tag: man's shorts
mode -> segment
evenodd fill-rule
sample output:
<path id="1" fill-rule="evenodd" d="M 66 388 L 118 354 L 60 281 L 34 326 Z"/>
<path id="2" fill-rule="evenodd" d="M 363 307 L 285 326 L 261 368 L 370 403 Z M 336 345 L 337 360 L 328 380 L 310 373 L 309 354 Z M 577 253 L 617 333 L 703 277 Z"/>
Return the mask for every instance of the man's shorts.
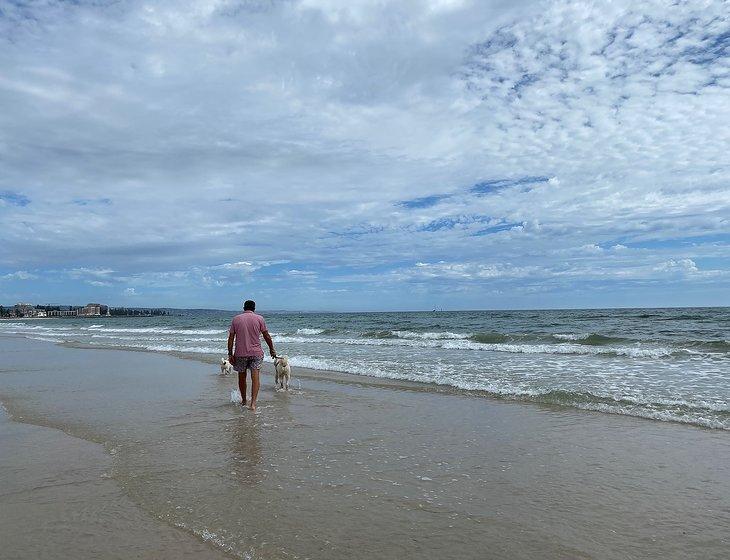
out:
<path id="1" fill-rule="evenodd" d="M 260 370 L 263 360 L 263 356 L 235 356 L 233 366 L 235 370 L 239 373 L 245 373 L 247 369 L 254 370 Z"/>

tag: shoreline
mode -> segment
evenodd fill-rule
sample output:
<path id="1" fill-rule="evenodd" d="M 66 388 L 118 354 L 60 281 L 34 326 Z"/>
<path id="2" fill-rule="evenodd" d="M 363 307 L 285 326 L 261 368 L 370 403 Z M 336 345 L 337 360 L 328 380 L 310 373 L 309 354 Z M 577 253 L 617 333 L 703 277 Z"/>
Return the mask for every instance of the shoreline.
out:
<path id="1" fill-rule="evenodd" d="M 534 395 L 528 394 L 499 393 L 481 389 L 467 389 L 449 384 L 363 374 L 296 366 L 294 379 L 298 376 L 303 378 L 325 380 L 343 383 L 352 383 L 367 386 L 438 393 L 490 399 L 497 401 L 542 407 L 548 410 L 575 410 L 588 413 L 630 417 L 645 421 L 676 424 L 704 430 L 728 432 L 730 428 L 722 425 L 700 424 L 691 419 L 687 420 L 663 416 L 656 412 L 631 411 L 634 413 L 618 412 L 598 404 L 583 406 L 572 403 L 559 402 L 560 391 L 555 401 L 545 399 L 546 394 L 540 393 Z M 137 352 L 154 355 L 164 355 L 205 364 L 217 365 L 220 357 L 224 352 L 215 357 L 211 354 L 172 351 L 152 350 L 141 347 L 120 345 L 115 347 L 97 346 L 91 344 L 53 340 L 53 344 L 60 347 L 93 350 Z M 273 374 L 273 365 L 265 355 L 261 374 Z M 0 333 L 0 338 L 19 338 L 27 340 L 47 340 L 20 335 Z M 604 399 L 608 403 L 615 405 L 621 402 Z M 635 403 L 628 402 L 629 407 Z"/>
<path id="2" fill-rule="evenodd" d="M 467 389 L 444 383 L 384 377 L 338 371 L 295 366 L 295 374 L 304 378 L 327 380 L 335 382 L 352 383 L 368 386 L 439 393 L 491 399 L 501 402 L 507 402 L 544 407 L 549 410 L 554 409 L 563 409 L 576 410 L 588 413 L 609 414 L 617 416 L 625 416 L 653 422 L 667 422 L 705 430 L 730 431 L 729 427 L 698 424 L 690 420 L 683 420 L 675 418 L 658 418 L 654 415 L 637 413 L 627 414 L 606 409 L 583 407 L 571 403 L 551 402 L 540 400 L 543 394 L 531 395 L 503 394 L 482 389 Z M 73 342 L 58 341 L 53 343 L 61 347 L 95 350 L 120 350 L 164 355 L 205 364 L 217 365 L 219 358 L 209 354 L 174 351 L 162 351 L 122 345 L 113 348 Z M 262 374 L 273 374 L 273 365 L 265 354 L 262 370 Z M 9 337 L 17 336 L 28 338 L 21 335 L 0 334 Z"/>
<path id="3" fill-rule="evenodd" d="M 0 368 L 0 395 L 13 415 L 27 423 L 51 426 L 71 435 L 104 445 L 114 467 L 108 472 L 127 500 L 169 527 L 183 527 L 198 540 L 236 557 L 277 558 L 289 555 L 322 558 L 420 558 L 427 554 L 464 558 L 481 557 L 486 546 L 494 558 L 708 558 L 722 558 L 727 546 L 730 442 L 724 432 L 622 416 L 554 408 L 442 392 L 302 377 L 302 387 L 287 394 L 272 391 L 270 376 L 264 375 L 258 413 L 250 413 L 228 401 L 236 379 L 221 376 L 209 365 L 153 352 L 70 348 L 22 338 L 0 338 L 6 361 Z M 36 507 L 30 496 L 23 507 Z M 370 530 L 383 538 L 370 539 Z M 49 522 L 41 515 L 34 523 Z"/>

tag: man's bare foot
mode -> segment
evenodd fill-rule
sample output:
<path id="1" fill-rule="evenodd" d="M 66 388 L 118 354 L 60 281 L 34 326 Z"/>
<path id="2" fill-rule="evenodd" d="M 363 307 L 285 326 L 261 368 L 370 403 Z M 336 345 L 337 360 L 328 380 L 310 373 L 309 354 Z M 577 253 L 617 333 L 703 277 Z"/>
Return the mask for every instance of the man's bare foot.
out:
<path id="1" fill-rule="evenodd" d="M 251 411 L 255 411 L 256 409 L 256 404 L 255 402 L 251 402 L 249 406 L 249 408 Z"/>

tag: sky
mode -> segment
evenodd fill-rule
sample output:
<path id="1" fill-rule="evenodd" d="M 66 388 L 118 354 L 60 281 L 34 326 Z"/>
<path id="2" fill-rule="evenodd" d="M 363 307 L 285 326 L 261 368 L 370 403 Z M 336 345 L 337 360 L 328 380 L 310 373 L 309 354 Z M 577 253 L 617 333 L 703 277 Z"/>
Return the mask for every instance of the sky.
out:
<path id="1" fill-rule="evenodd" d="M 0 305 L 18 302 L 237 309 L 245 298 L 256 299 L 259 309 L 349 310 L 490 309 L 730 305 L 730 1 L 650 1 L 302 0 L 110 1 L 0 0 Z"/>

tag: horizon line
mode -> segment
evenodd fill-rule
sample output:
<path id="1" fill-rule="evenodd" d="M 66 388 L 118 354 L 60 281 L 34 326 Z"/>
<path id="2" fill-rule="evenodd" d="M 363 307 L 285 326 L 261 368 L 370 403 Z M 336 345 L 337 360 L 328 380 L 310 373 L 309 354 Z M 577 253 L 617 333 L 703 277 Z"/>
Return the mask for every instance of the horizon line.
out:
<path id="1" fill-rule="evenodd" d="M 688 309 L 730 309 L 730 305 L 686 305 L 684 306 L 641 306 L 589 307 L 555 307 L 533 308 L 491 308 L 469 309 L 442 309 L 374 310 L 329 310 L 307 309 L 266 309 L 265 311 L 271 313 L 389 313 L 426 313 L 471 312 L 505 312 L 528 311 L 578 311 L 621 310 L 665 310 Z M 237 313 L 244 311 L 241 309 L 227 309 L 208 307 L 178 307 L 156 306 L 132 306 L 102 304 L 109 308 L 173 310 L 180 311 L 213 311 Z M 29 304 L 32 305 L 78 307 L 84 305 L 49 303 L 47 304 Z M 0 304 L 0 306 L 12 308 L 17 304 L 8 305 Z"/>

